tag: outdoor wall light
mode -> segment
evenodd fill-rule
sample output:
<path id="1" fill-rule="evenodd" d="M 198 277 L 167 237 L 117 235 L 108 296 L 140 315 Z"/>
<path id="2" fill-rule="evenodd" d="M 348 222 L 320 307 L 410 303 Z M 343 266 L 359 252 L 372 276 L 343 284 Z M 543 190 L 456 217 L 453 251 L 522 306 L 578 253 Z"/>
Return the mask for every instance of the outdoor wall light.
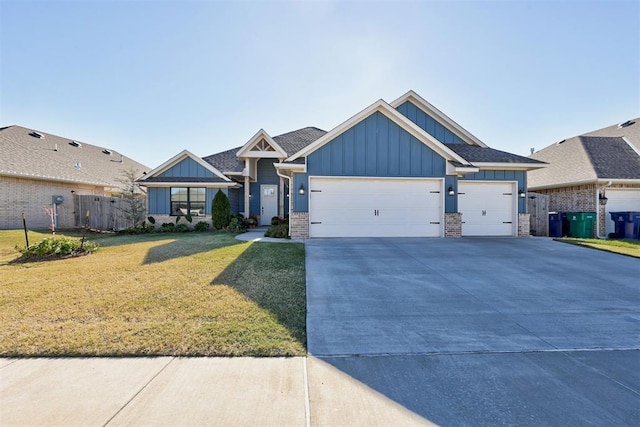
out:
<path id="1" fill-rule="evenodd" d="M 301 184 L 298 190 L 298 194 L 300 195 L 304 195 L 305 193 L 305 188 L 303 184 Z"/>
<path id="2" fill-rule="evenodd" d="M 608 199 L 604 194 L 600 193 L 599 196 L 599 201 L 600 205 L 605 206 L 608 200 Z"/>
<path id="3" fill-rule="evenodd" d="M 526 192 L 522 189 L 520 189 L 518 194 L 519 194 L 520 199 L 521 198 L 525 198 L 526 196 Z"/>
<path id="4" fill-rule="evenodd" d="M 454 196 L 455 194 L 455 192 L 452 186 L 450 185 L 448 188 L 448 195 L 450 196 Z"/>

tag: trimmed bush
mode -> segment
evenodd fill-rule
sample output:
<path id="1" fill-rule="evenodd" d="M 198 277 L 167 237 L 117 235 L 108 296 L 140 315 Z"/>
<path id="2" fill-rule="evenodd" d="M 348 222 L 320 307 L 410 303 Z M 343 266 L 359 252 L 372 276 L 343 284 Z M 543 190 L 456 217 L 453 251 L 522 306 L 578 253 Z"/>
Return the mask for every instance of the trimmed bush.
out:
<path id="1" fill-rule="evenodd" d="M 200 221 L 194 225 L 194 231 L 199 232 L 205 232 L 209 230 L 210 225 L 208 222 L 204 221 Z"/>
<path id="2" fill-rule="evenodd" d="M 20 250 L 23 259 L 42 257 L 48 257 L 55 258 L 60 257 L 82 255 L 95 252 L 100 247 L 94 243 L 86 241 L 82 244 L 81 240 L 67 237 L 48 237 L 36 244 L 24 249 Z"/>
<path id="3" fill-rule="evenodd" d="M 177 224 L 174 228 L 173 232 L 180 232 L 178 233 L 189 232 L 190 230 L 190 228 L 185 224 Z"/>
<path id="4" fill-rule="evenodd" d="M 213 227 L 218 230 L 222 229 L 229 226 L 231 219 L 231 209 L 229 200 L 227 196 L 219 189 L 214 198 L 212 203 L 212 207 L 211 211 Z"/>
<path id="5" fill-rule="evenodd" d="M 231 218 L 229 225 L 227 226 L 227 230 L 233 232 L 237 232 L 241 233 L 246 232 L 247 228 L 247 225 L 245 219 L 240 215 L 236 215 Z"/>
<path id="6" fill-rule="evenodd" d="M 280 224 L 276 225 L 272 225 L 265 233 L 265 237 L 280 238 L 288 238 L 288 225 L 286 224 Z"/>

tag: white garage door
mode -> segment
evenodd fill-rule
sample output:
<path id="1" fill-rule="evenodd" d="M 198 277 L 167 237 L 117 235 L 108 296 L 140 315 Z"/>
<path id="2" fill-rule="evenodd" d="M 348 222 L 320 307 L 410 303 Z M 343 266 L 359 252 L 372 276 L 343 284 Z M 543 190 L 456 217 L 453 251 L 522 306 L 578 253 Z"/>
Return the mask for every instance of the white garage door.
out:
<path id="1" fill-rule="evenodd" d="M 517 196 L 515 188 L 516 184 L 512 182 L 495 182 L 479 181 L 475 182 L 458 182 L 458 210 L 462 215 L 462 236 L 515 236 L 517 231 L 517 225 L 515 217 Z"/>
<path id="2" fill-rule="evenodd" d="M 326 178 L 320 177 L 310 177 L 309 205 L 310 237 L 436 237 L 441 235 L 442 207 L 442 180 L 432 179 Z"/>
<path id="3" fill-rule="evenodd" d="M 640 212 L 640 189 L 620 189 L 610 188 L 606 190 L 606 197 L 608 198 L 606 206 L 606 234 L 608 234 L 615 231 L 614 224 L 609 212 L 622 212 L 635 211 Z"/>

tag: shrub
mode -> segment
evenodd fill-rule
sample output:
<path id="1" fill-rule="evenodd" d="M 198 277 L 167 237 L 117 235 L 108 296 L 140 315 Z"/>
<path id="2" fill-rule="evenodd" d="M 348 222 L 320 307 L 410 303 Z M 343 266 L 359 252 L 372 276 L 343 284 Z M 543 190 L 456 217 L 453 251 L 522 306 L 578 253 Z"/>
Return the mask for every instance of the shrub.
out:
<path id="1" fill-rule="evenodd" d="M 92 253 L 98 250 L 99 246 L 94 243 L 85 241 L 84 244 L 80 240 L 67 237 L 48 237 L 36 244 L 20 250 L 23 258 L 46 257 L 59 257 L 79 255 Z"/>
<path id="2" fill-rule="evenodd" d="M 229 226 L 231 218 L 231 209 L 229 200 L 227 196 L 219 189 L 213 200 L 212 205 L 211 213 L 212 217 L 212 223 L 214 228 L 219 230 Z"/>
<path id="3" fill-rule="evenodd" d="M 265 237 L 282 238 L 288 238 L 288 225 L 286 224 L 280 224 L 276 225 L 272 225 L 265 233 Z"/>
<path id="4" fill-rule="evenodd" d="M 199 232 L 203 232 L 208 231 L 210 226 L 208 222 L 204 221 L 199 221 L 194 227 L 194 231 Z"/>
<path id="5" fill-rule="evenodd" d="M 279 225 L 281 223 L 281 219 L 277 216 L 275 216 L 271 218 L 271 225 Z"/>
<path id="6" fill-rule="evenodd" d="M 118 233 L 123 234 L 142 234 L 151 233 L 155 231 L 155 227 L 151 224 L 147 224 L 147 223 L 143 221 L 141 225 L 135 227 L 131 227 L 118 231 Z"/>
<path id="7" fill-rule="evenodd" d="M 156 231 L 161 233 L 164 232 L 174 232 L 174 230 L 176 226 L 174 223 L 162 223 L 160 228 Z"/>
<path id="8" fill-rule="evenodd" d="M 189 232 L 190 230 L 190 228 L 185 224 L 176 224 L 173 231 L 176 232 L 180 233 L 185 232 Z"/>
<path id="9" fill-rule="evenodd" d="M 243 215 L 236 215 L 231 218 L 229 225 L 228 224 L 227 229 L 228 231 L 237 232 L 245 232 L 247 228 L 247 225 L 245 219 L 241 216 Z"/>

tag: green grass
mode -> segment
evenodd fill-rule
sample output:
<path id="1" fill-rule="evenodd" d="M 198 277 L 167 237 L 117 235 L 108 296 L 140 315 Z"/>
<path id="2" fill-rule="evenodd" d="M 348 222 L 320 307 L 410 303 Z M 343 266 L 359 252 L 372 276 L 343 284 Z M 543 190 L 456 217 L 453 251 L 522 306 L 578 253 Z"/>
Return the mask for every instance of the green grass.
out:
<path id="1" fill-rule="evenodd" d="M 304 248 L 302 244 L 254 243 L 239 242 L 230 234 L 197 233 L 114 236 L 92 235 L 89 239 L 101 245 L 99 252 L 87 256 L 60 260 L 9 264 L 20 254 L 13 249 L 16 244 L 24 246 L 24 234 L 20 231 L 0 231 L 0 356 L 136 356 L 159 355 L 192 356 L 297 356 L 306 354 Z M 30 243 L 35 243 L 49 233 L 30 232 Z"/>
<path id="2" fill-rule="evenodd" d="M 640 258 L 640 240 L 613 240 L 597 239 L 575 238 L 558 238 L 557 241 L 558 241 L 601 250 L 630 256 Z"/>

